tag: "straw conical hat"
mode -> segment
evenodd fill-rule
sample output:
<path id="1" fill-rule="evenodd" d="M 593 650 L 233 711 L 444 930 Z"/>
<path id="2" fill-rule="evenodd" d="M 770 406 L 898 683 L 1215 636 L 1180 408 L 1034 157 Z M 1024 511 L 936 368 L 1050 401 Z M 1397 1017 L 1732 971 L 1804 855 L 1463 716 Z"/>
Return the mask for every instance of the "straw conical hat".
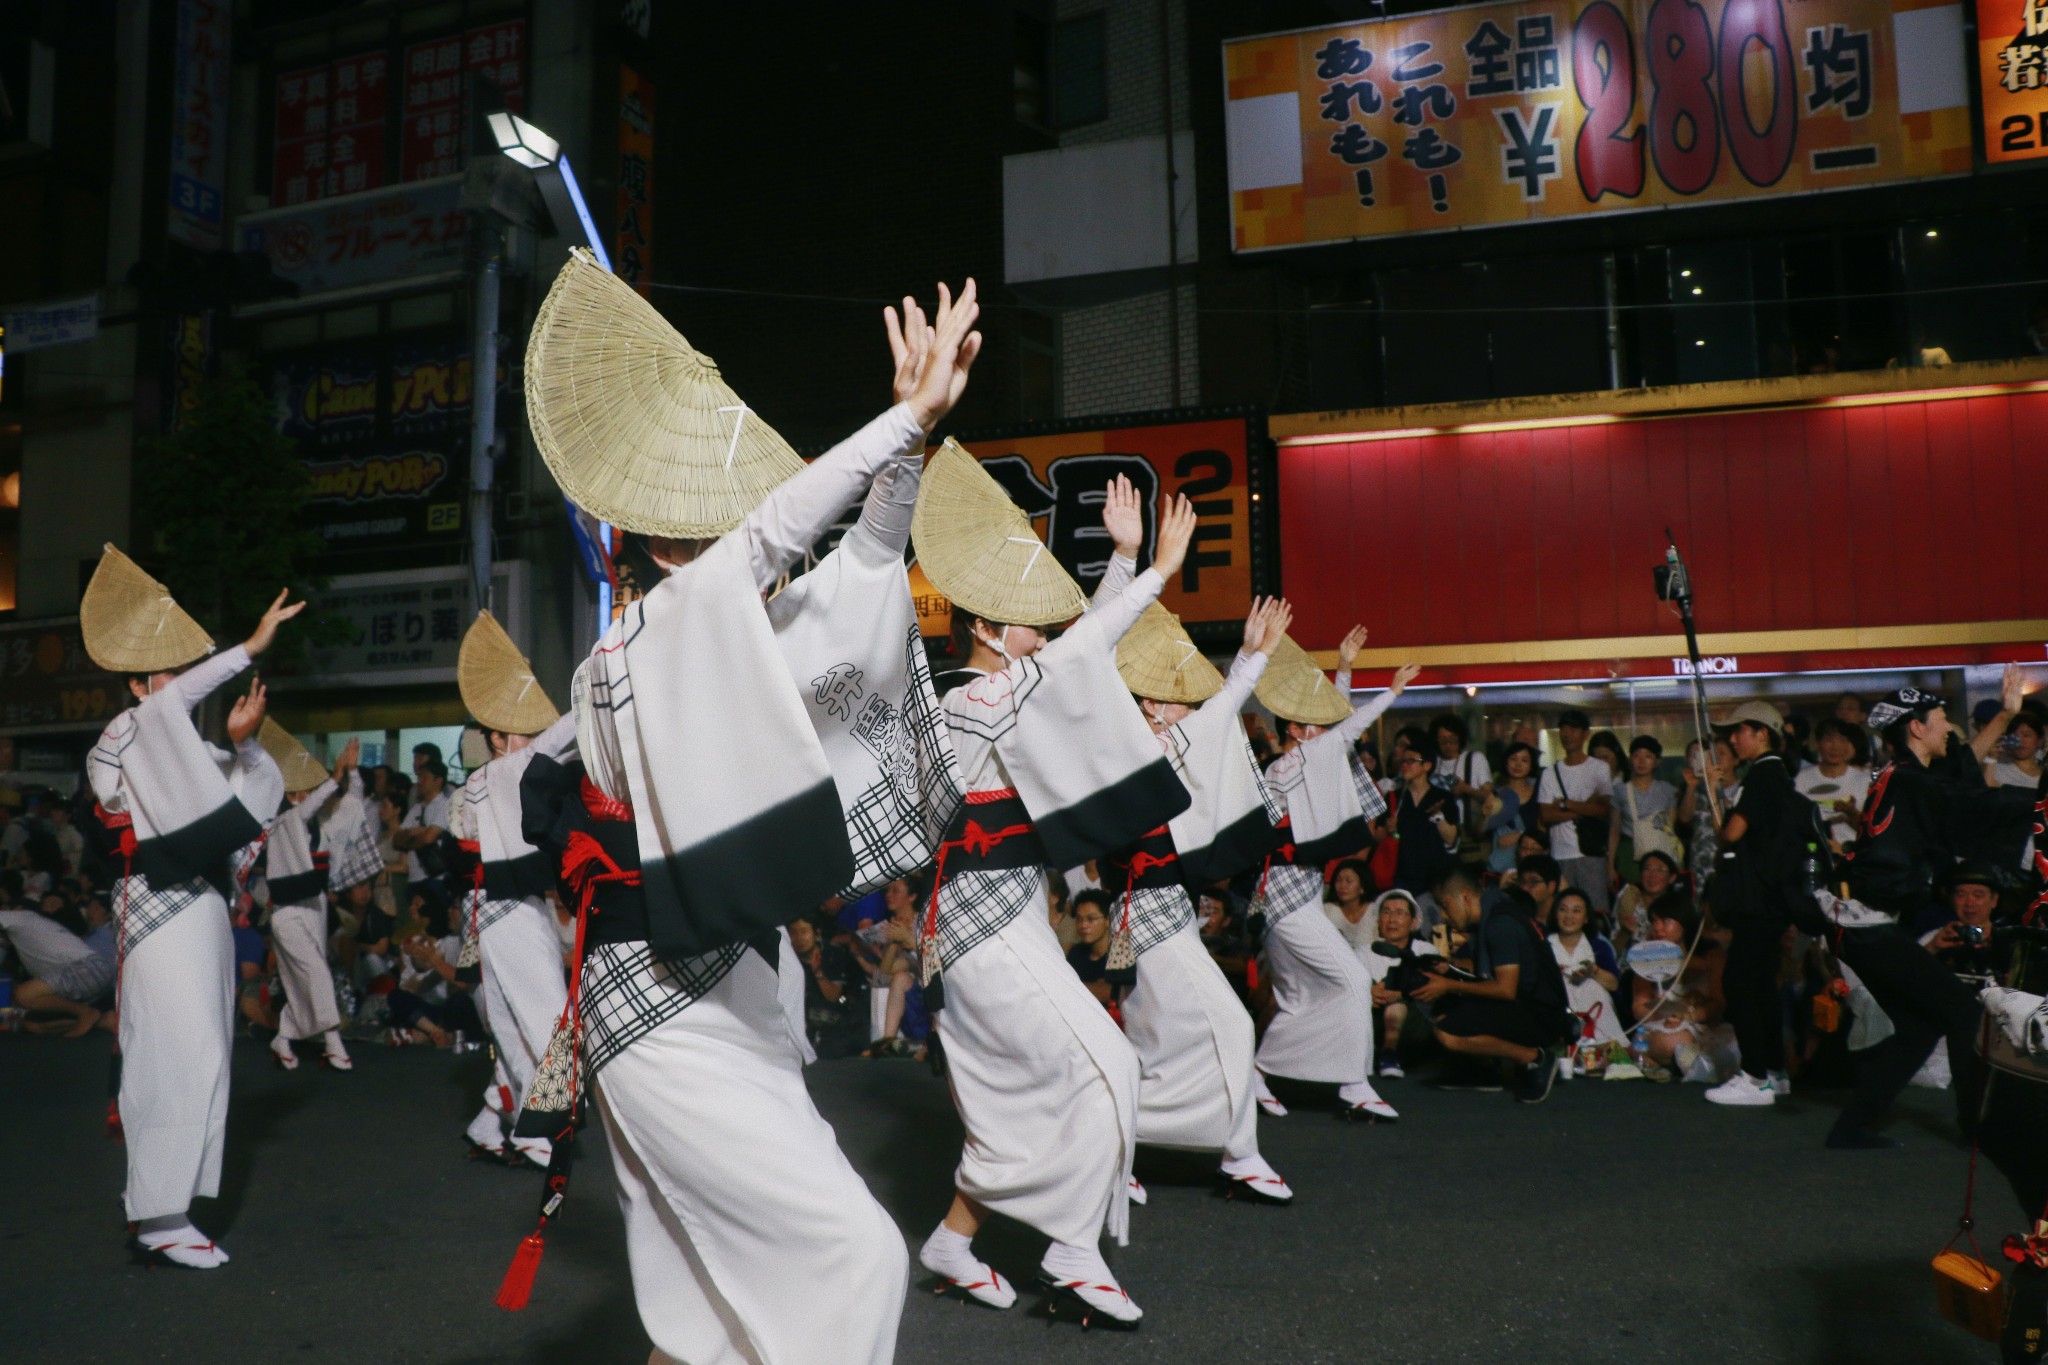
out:
<path id="1" fill-rule="evenodd" d="M 80 603 L 79 613 L 84 644 L 92 662 L 114 673 L 146 674 L 180 668 L 210 653 L 214 643 L 204 629 L 177 605 L 164 585 L 155 580 L 109 542 Z"/>
<path id="2" fill-rule="evenodd" d="M 465 705 L 479 723 L 488 729 L 515 735 L 539 734 L 560 717 L 535 678 L 530 664 L 489 611 L 480 611 L 461 642 L 458 658 L 458 686 Z"/>
<path id="3" fill-rule="evenodd" d="M 1154 601 L 1118 643 L 1116 659 L 1120 677 L 1133 694 L 1156 701 L 1198 706 L 1221 690 L 1224 677 L 1194 644 L 1176 616 Z"/>
<path id="4" fill-rule="evenodd" d="M 960 608 L 993 622 L 1040 626 L 1068 621 L 1084 613 L 1088 603 L 1080 588 L 1038 538 L 1024 512 L 966 450 L 950 437 L 926 467 L 913 517 L 913 533 L 919 564 L 934 587 Z"/>
<path id="5" fill-rule="evenodd" d="M 1291 637 L 1283 637 L 1254 691 L 1259 701 L 1280 718 L 1308 725 L 1330 726 L 1349 718 L 1354 711 L 1348 698 L 1338 691 L 1331 680 Z"/>
<path id="6" fill-rule="evenodd" d="M 527 413 L 535 442 L 564 493 L 586 513 L 629 531 L 683 538 L 716 536 L 738 524 L 773 488 L 803 467 L 797 453 L 724 383 L 713 360 L 694 349 L 635 289 L 597 264 L 586 248 L 576 248 L 546 297 L 533 326 L 526 357 Z"/>
<path id="7" fill-rule="evenodd" d="M 285 792 L 292 793 L 311 791 L 326 781 L 330 774 L 296 738 L 273 719 L 265 716 L 258 733 L 259 742 L 277 764 L 283 775 Z"/>

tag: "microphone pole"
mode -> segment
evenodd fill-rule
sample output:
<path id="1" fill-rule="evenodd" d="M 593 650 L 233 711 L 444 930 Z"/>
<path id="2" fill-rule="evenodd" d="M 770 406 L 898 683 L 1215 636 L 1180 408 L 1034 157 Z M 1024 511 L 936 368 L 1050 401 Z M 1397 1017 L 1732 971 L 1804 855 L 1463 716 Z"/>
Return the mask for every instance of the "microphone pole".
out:
<path id="1" fill-rule="evenodd" d="M 1659 596 L 1674 603 L 1678 608 L 1684 628 L 1692 674 L 1694 723 L 1697 737 L 1701 745 L 1702 782 L 1717 827 L 1724 821 L 1719 788 L 1705 770 L 1711 768 L 1714 750 L 1712 729 L 1705 687 L 1705 672 L 1698 636 L 1689 574 L 1670 529 L 1666 526 L 1667 548 L 1664 564 L 1658 567 L 1655 577 Z"/>

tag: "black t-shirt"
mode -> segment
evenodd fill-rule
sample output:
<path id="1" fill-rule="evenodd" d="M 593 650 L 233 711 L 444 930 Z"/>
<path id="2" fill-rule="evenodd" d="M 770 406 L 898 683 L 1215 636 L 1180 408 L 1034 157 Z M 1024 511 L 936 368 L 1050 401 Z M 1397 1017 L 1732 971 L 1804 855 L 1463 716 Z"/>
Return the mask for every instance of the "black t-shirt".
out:
<path id="1" fill-rule="evenodd" d="M 1528 901 L 1511 893 L 1484 910 L 1478 930 L 1476 961 L 1480 974 L 1492 979 L 1503 967 L 1519 967 L 1515 1000 L 1519 1003 L 1545 1010 L 1565 1010 L 1568 998 L 1560 968 Z"/>
<path id="2" fill-rule="evenodd" d="M 1092 955 L 1091 945 L 1076 942 L 1067 952 L 1067 960 L 1085 985 L 1107 979 L 1107 954 L 1099 958 Z"/>
<path id="3" fill-rule="evenodd" d="M 805 972 L 805 995 L 807 1008 L 835 1008 L 846 1003 L 848 985 L 855 979 L 857 969 L 851 953 L 839 944 L 827 943 L 821 947 L 817 973 L 812 972 L 809 961 L 800 960 Z M 840 1001 L 826 1000 L 820 986 L 819 976 L 841 987 Z"/>
<path id="4" fill-rule="evenodd" d="M 1456 827 L 1460 820 L 1460 802 L 1444 790 L 1431 786 L 1418 801 L 1404 785 L 1390 798 L 1397 834 L 1401 840 L 1394 881 L 1398 889 L 1415 892 L 1430 891 L 1443 872 L 1449 870 L 1457 861 L 1456 848 L 1446 846 L 1434 821 L 1439 817 Z"/>
<path id="5" fill-rule="evenodd" d="M 1790 770 L 1780 754 L 1770 753 L 1754 760 L 1743 778 L 1739 798 L 1732 813 L 1743 818 L 1752 833 L 1745 833 L 1743 843 L 1759 838 L 1759 848 L 1764 841 L 1758 836 L 1773 834 L 1788 819 L 1799 795 Z"/>

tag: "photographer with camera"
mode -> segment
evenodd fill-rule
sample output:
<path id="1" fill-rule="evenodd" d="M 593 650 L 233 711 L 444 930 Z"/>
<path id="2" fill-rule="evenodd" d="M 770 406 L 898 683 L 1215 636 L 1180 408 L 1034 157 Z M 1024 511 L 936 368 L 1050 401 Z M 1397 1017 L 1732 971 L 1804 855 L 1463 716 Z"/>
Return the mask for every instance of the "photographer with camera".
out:
<path id="1" fill-rule="evenodd" d="M 1974 990 L 1996 984 L 2003 959 L 2010 955 L 1992 941 L 2003 877 L 1994 867 L 1978 859 L 1958 864 L 1944 880 L 1954 918 L 1920 936 L 1920 944 L 1967 986 Z"/>
<path id="2" fill-rule="evenodd" d="M 1558 1072 L 1552 1049 L 1575 1035 L 1578 1021 L 1570 1012 L 1564 979 L 1527 896 L 1511 887 L 1492 905 L 1483 909 L 1478 886 L 1465 871 L 1454 869 L 1438 879 L 1434 895 L 1452 929 L 1469 934 L 1475 972 L 1468 976 L 1439 961 L 1425 964 L 1426 977 L 1407 992 L 1408 999 L 1436 1007 L 1434 1023 L 1437 1038 L 1448 1051 L 1462 1058 L 1508 1060 L 1519 1068 L 1515 1098 L 1526 1104 L 1546 1100 Z"/>
<path id="3" fill-rule="evenodd" d="M 1411 1010 L 1406 994 L 1426 978 L 1426 961 L 1441 958 L 1429 940 L 1417 937 L 1419 919 L 1415 902 L 1406 892 L 1387 891 L 1374 904 L 1376 935 L 1367 952 L 1360 954 L 1371 980 L 1372 1012 L 1377 1043 L 1375 1050 L 1376 1075 L 1395 1080 L 1406 1075 L 1400 1059 L 1399 1042 L 1414 1020 L 1414 1032 L 1426 1035 L 1430 1032 L 1423 1010 Z"/>

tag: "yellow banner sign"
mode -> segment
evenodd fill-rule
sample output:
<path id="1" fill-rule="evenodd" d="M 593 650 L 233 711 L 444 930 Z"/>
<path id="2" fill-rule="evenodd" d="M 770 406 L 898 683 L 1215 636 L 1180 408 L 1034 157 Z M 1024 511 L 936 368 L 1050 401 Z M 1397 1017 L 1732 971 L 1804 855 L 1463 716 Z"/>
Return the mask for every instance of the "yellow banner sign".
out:
<path id="1" fill-rule="evenodd" d="M 1984 153 L 1989 163 L 2023 161 L 2048 156 L 2048 7 L 2040 0 L 1976 0 L 1977 68 L 1981 100 Z"/>
<path id="2" fill-rule="evenodd" d="M 1563 0 L 1467 8 L 1226 43 L 1226 125 L 1235 248 L 1246 252 L 1391 234 L 1483 226 L 1846 188 L 1971 171 L 1972 149 L 1961 6 L 1908 0 Z"/>

